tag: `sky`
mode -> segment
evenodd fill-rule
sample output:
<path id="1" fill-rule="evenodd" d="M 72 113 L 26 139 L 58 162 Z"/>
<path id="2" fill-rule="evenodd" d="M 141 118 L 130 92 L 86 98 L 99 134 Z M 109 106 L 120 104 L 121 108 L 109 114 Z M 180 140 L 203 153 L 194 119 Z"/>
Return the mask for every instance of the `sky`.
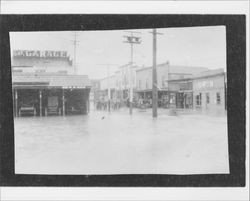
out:
<path id="1" fill-rule="evenodd" d="M 110 74 L 114 73 L 118 67 L 129 63 L 131 52 L 130 44 L 124 42 L 124 36 L 131 34 L 125 31 L 136 31 L 135 36 L 141 37 L 141 44 L 135 44 L 133 50 L 133 56 L 135 64 L 139 66 L 152 66 L 153 45 L 152 34 L 152 29 L 137 29 L 137 30 L 85 31 L 77 31 L 77 40 L 79 41 L 76 49 L 77 73 L 87 75 L 92 79 L 99 79 L 107 76 L 107 64 L 110 64 Z M 226 72 L 226 31 L 225 26 L 209 26 L 205 27 L 193 27 L 171 28 L 160 28 L 156 30 L 162 34 L 157 36 L 157 64 L 168 62 L 172 65 L 189 66 L 206 67 L 210 69 L 214 69 L 223 68 Z M 74 58 L 74 47 L 73 43 L 75 31 L 52 31 L 50 32 L 11 32 L 10 36 L 11 52 L 16 49 L 27 50 L 44 50 L 67 51 L 72 58 Z"/>

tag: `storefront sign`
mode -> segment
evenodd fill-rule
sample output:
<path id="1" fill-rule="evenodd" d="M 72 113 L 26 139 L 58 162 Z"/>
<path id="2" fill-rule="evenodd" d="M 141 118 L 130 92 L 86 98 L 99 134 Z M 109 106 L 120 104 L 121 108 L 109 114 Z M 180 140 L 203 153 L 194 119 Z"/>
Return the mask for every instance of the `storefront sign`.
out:
<path id="1" fill-rule="evenodd" d="M 202 89 L 213 88 L 214 86 L 214 84 L 213 80 L 204 80 L 202 81 L 196 82 L 195 86 L 194 84 L 194 89 L 198 90 Z"/>
<path id="2" fill-rule="evenodd" d="M 59 58 L 63 58 L 67 57 L 67 52 L 65 51 L 40 51 L 24 50 L 14 50 L 13 53 L 14 56 L 25 57 L 40 57 L 49 58 L 47 57 L 51 58 L 54 57 Z"/>

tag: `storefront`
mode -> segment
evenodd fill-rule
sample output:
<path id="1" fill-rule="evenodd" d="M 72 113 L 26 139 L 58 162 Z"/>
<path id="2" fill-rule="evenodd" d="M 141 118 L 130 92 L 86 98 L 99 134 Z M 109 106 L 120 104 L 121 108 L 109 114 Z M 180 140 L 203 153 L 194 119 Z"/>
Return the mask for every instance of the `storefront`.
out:
<path id="1" fill-rule="evenodd" d="M 37 116 L 61 115 L 80 114 L 87 114 L 89 111 L 89 98 L 90 86 L 89 81 L 87 76 L 73 75 L 48 75 L 22 74 L 20 75 L 13 75 L 13 100 L 14 116 L 24 116 L 28 115 Z"/>
<path id="2" fill-rule="evenodd" d="M 211 71 L 206 74 L 201 75 L 203 76 L 198 76 L 193 79 L 193 100 L 194 98 L 193 105 L 194 109 L 204 112 L 209 113 L 224 113 L 226 108 L 226 98 L 225 77 L 225 73 L 222 71 L 217 71 Z"/>
<path id="3" fill-rule="evenodd" d="M 168 82 L 169 90 L 169 96 L 170 102 L 173 107 L 174 104 L 176 108 L 186 109 L 187 108 L 189 109 L 193 107 L 193 93 L 192 91 L 193 85 L 191 77 L 186 79 L 171 80 Z"/>

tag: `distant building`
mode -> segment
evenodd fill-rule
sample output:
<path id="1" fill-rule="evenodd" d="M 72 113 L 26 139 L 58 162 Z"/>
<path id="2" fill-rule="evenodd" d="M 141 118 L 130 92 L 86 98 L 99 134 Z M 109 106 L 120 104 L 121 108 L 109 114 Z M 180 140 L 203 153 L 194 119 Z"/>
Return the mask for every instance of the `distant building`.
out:
<path id="1" fill-rule="evenodd" d="M 168 82 L 169 98 L 166 99 L 168 99 L 167 106 L 165 107 L 169 107 L 169 102 L 171 102 L 176 105 L 177 108 L 189 108 L 189 109 L 193 108 L 193 82 L 192 78 L 186 78 L 182 79 L 170 80 Z"/>
<path id="2" fill-rule="evenodd" d="M 193 106 L 195 109 L 212 113 L 223 113 L 226 109 L 227 102 L 226 101 L 227 94 L 226 83 L 226 75 L 223 69 L 215 69 L 217 70 L 212 70 L 203 72 L 193 77 Z"/>
<path id="3" fill-rule="evenodd" d="M 90 97 L 90 101 L 94 101 L 99 99 L 100 95 L 100 80 L 96 79 L 92 79 L 91 81 L 90 79 L 91 84 Z"/>
<path id="4" fill-rule="evenodd" d="M 111 99 L 120 99 L 118 100 L 125 103 L 129 96 L 130 82 L 130 64 L 125 64 L 127 65 L 120 66 L 119 69 L 114 73 L 116 74 L 109 76 L 111 77 L 106 77 L 100 80 L 100 90 L 105 93 L 103 93 L 103 96 L 107 97 L 108 95 L 108 88 L 110 88 L 111 95 Z M 134 92 L 136 89 L 136 66 L 133 66 L 132 71 L 132 85 Z"/>
<path id="5" fill-rule="evenodd" d="M 170 99 L 172 98 L 176 108 L 192 108 L 197 111 L 208 113 L 215 113 L 219 114 L 219 113 L 223 114 L 227 107 L 226 96 L 227 98 L 226 77 L 226 73 L 221 69 L 217 69 L 215 70 L 210 70 L 206 71 L 196 74 L 191 78 L 171 80 L 168 81 L 169 88 L 170 94 Z"/>
<path id="6" fill-rule="evenodd" d="M 81 114 L 88 113 L 89 109 L 89 100 L 90 82 L 87 75 L 73 75 L 73 69 L 72 62 L 66 52 L 62 51 L 41 51 L 19 50 L 14 50 L 12 57 L 12 83 L 13 93 L 14 115 L 17 116 L 29 115 L 40 116 L 54 115 Z"/>
<path id="7" fill-rule="evenodd" d="M 161 107 L 169 107 L 170 102 L 176 102 L 178 98 L 174 94 L 175 88 L 173 88 L 178 86 L 172 82 L 171 81 L 171 86 L 169 86 L 169 81 L 172 80 L 176 80 L 192 78 L 193 75 L 208 70 L 207 68 L 200 67 L 178 66 L 173 66 L 168 63 L 170 62 L 168 62 L 161 64 L 157 65 L 157 76 L 158 98 L 158 105 Z M 152 99 L 152 66 L 150 67 L 142 68 L 137 70 L 136 73 L 137 90 L 136 91 L 139 97 L 143 99 L 147 102 Z M 191 95 L 187 95 L 188 97 Z M 190 89 L 188 90 L 191 90 L 191 86 Z"/>
<path id="8" fill-rule="evenodd" d="M 168 108 L 172 106 L 183 109 L 193 109 L 198 111 L 213 112 L 224 112 L 227 104 L 226 95 L 226 74 L 222 69 L 210 70 L 207 68 L 201 67 L 179 66 L 173 66 L 168 62 L 157 65 L 157 76 L 158 98 L 158 107 Z M 114 99 L 120 98 L 123 102 L 127 100 L 129 93 L 129 65 L 124 65 L 113 75 L 100 80 L 100 88 L 103 93 L 103 97 L 107 97 L 108 92 L 108 88 L 110 88 L 111 94 L 111 100 Z M 146 104 L 147 106 L 151 106 L 152 102 L 152 67 L 142 67 L 144 68 L 133 67 L 133 81 L 134 101 Z"/>

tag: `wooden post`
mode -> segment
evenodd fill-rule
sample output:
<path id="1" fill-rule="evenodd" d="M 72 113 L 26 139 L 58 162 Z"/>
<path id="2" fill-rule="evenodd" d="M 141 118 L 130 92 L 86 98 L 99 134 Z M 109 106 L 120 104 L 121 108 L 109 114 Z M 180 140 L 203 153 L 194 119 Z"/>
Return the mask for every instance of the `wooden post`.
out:
<path id="1" fill-rule="evenodd" d="M 12 105 L 13 109 L 13 116 L 15 116 L 15 91 L 16 90 L 12 89 L 12 101 L 13 107 Z"/>
<path id="2" fill-rule="evenodd" d="M 156 36 L 157 32 L 156 34 L 156 29 L 153 29 L 153 67 L 152 72 L 153 70 L 152 75 L 152 97 L 153 95 L 152 100 L 152 104 L 153 116 L 154 118 L 157 117 L 158 98 L 157 80 L 157 76 L 156 63 Z"/>
<path id="3" fill-rule="evenodd" d="M 133 66 L 133 43 L 131 43 L 131 64 L 129 74 L 129 111 L 130 115 L 132 115 L 133 105 L 133 79 L 132 81 L 133 77 L 133 68 L 132 70 Z"/>
<path id="4" fill-rule="evenodd" d="M 39 105 L 40 117 L 42 117 L 42 92 L 43 91 L 39 90 Z"/>
<path id="5" fill-rule="evenodd" d="M 65 115 L 65 98 L 64 89 L 62 89 L 62 100 L 63 106 L 62 111 L 63 109 L 62 113 L 64 117 Z"/>
<path id="6" fill-rule="evenodd" d="M 18 93 L 16 88 L 15 93 L 15 112 L 17 118 L 18 116 Z"/>

